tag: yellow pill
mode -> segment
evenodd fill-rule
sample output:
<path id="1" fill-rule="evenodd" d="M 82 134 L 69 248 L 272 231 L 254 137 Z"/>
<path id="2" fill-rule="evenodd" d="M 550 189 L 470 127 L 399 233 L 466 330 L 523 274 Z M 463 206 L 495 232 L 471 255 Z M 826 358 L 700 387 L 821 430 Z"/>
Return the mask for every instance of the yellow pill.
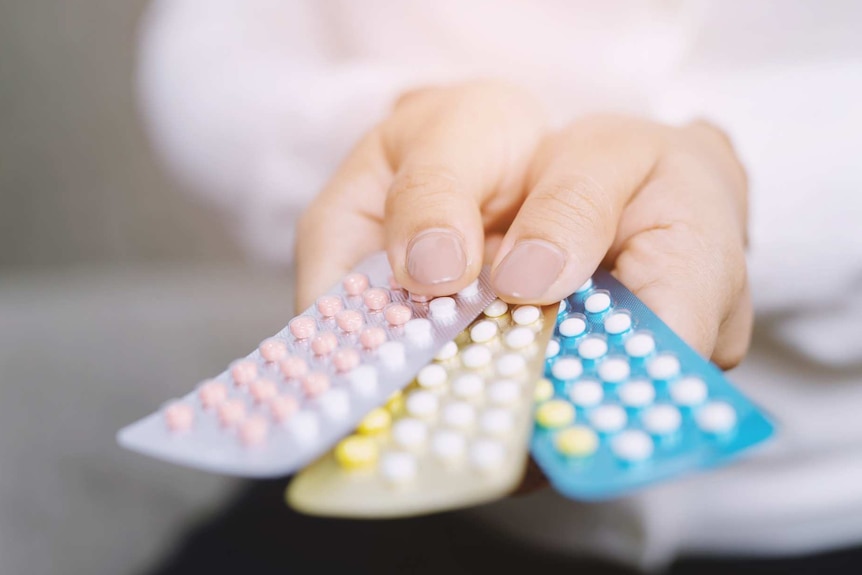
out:
<path id="1" fill-rule="evenodd" d="M 359 433 L 366 435 L 376 434 L 387 430 L 391 425 L 392 418 L 390 412 L 383 408 L 378 407 L 369 412 L 362 420 L 357 428 Z"/>
<path id="2" fill-rule="evenodd" d="M 538 424 L 546 428 L 558 428 L 566 426 L 572 423 L 575 417 L 575 412 L 573 406 L 565 400 L 553 399 L 542 404 L 537 408 L 535 418 Z"/>
<path id="3" fill-rule="evenodd" d="M 400 390 L 393 393 L 389 398 L 385 406 L 386 408 L 391 414 L 396 415 L 403 413 L 404 409 L 404 399 L 403 394 Z"/>
<path id="4" fill-rule="evenodd" d="M 555 447 L 561 454 L 572 457 L 586 457 L 593 454 L 596 450 L 598 446 L 598 438 L 595 432 L 591 429 L 585 426 L 574 426 L 557 433 L 555 437 Z"/>
<path id="5" fill-rule="evenodd" d="M 378 457 L 378 448 L 377 444 L 373 439 L 361 436 L 353 435 L 341 441 L 335 448 L 335 455 L 336 459 L 343 469 L 354 470 L 367 468 L 375 464 Z"/>
<path id="6" fill-rule="evenodd" d="M 543 378 L 536 383 L 534 394 L 534 402 L 539 403 L 549 400 L 553 396 L 554 390 L 552 383 L 548 380 Z"/>

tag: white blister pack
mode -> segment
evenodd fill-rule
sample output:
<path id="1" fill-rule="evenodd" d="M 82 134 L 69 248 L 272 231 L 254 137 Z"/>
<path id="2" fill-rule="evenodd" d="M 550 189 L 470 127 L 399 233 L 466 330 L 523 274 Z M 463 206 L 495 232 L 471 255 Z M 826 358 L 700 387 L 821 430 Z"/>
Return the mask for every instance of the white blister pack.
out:
<path id="1" fill-rule="evenodd" d="M 263 341 L 258 348 L 214 378 L 203 382 L 183 397 L 166 403 L 163 408 L 118 431 L 117 441 L 126 448 L 175 463 L 226 474 L 250 477 L 273 477 L 289 475 L 329 450 L 338 440 L 353 430 L 367 412 L 385 402 L 387 397 L 406 386 L 435 353 L 474 320 L 495 297 L 489 285 L 487 268 L 475 282 L 454 296 L 429 299 L 413 297 L 395 283 L 384 252 L 368 257 L 338 284 L 274 336 Z"/>

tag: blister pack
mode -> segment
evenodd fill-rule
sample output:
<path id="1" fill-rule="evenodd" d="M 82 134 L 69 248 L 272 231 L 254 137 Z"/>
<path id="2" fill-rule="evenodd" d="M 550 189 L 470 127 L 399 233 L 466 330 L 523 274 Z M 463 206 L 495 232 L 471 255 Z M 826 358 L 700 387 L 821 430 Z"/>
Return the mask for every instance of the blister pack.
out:
<path id="1" fill-rule="evenodd" d="M 410 382 L 442 346 L 460 333 L 494 298 L 485 268 L 478 280 L 454 296 L 429 299 L 412 296 L 395 284 L 384 252 L 367 257 L 352 273 L 274 336 L 262 342 L 258 348 L 213 379 L 204 382 L 180 399 L 169 402 L 160 410 L 120 430 L 117 437 L 122 446 L 160 459 L 221 473 L 252 477 L 286 476 L 324 453 L 357 425 L 364 415 Z"/>
<path id="2" fill-rule="evenodd" d="M 717 465 L 771 436 L 775 428 L 766 416 L 724 377 L 721 371 L 694 351 L 637 298 L 606 271 L 598 270 L 591 280 L 560 304 L 557 326 L 547 350 L 547 380 L 537 394 L 532 455 L 556 490 L 573 499 L 598 500 L 618 496 L 637 488 L 693 470 Z"/>
<path id="3" fill-rule="evenodd" d="M 341 441 L 334 450 L 298 474 L 287 489 L 287 503 L 305 513 L 346 517 L 395 517 L 440 511 L 480 503 L 502 497 L 516 488 L 524 472 L 532 426 L 534 382 L 543 375 L 545 347 L 554 328 L 556 307 L 512 306 L 496 299 L 469 328 L 440 350 L 433 362 L 423 368 L 404 392 L 396 392 L 383 407 L 371 410 L 353 435 Z"/>

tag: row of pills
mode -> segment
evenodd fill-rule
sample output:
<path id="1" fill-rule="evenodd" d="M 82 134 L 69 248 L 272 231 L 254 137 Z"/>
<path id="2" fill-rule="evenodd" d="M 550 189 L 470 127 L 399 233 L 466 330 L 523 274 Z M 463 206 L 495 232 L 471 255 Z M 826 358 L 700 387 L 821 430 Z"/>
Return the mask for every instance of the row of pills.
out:
<path id="1" fill-rule="evenodd" d="M 598 270 L 593 278 L 560 304 L 554 338 L 546 346 L 546 380 L 538 384 L 534 414 L 535 430 L 532 445 L 533 456 L 553 485 L 564 495 L 578 499 L 596 500 L 618 495 L 695 468 L 727 461 L 733 454 L 768 437 L 774 429 L 766 417 L 711 366 L 667 327 L 659 318 L 605 270 Z"/>
<path id="2" fill-rule="evenodd" d="M 390 290 L 371 286 L 368 275 L 352 272 L 341 282 L 345 295 L 320 296 L 310 311 L 291 320 L 286 330 L 293 339 L 277 336 L 265 339 L 258 348 L 260 361 L 250 358 L 234 361 L 229 368 L 230 384 L 217 380 L 207 380 L 198 386 L 196 396 L 204 415 L 215 417 L 222 429 L 236 435 L 247 447 L 265 443 L 274 428 L 284 428 L 296 439 L 305 442 L 315 439 L 320 429 L 320 414 L 336 420 L 348 416 L 350 409 L 350 392 L 335 387 L 339 382 L 352 384 L 351 390 L 366 396 L 375 391 L 378 374 L 375 365 L 361 365 L 376 357 L 385 368 L 396 369 L 402 367 L 406 357 L 405 343 L 421 346 L 431 345 L 432 322 L 448 323 L 456 316 L 457 304 L 454 297 L 442 297 L 415 302 L 416 298 L 411 298 L 412 305 L 427 305 L 429 319 L 415 316 L 410 304 L 394 300 L 404 296 L 390 277 Z M 186 433 L 192 430 L 201 415 L 188 399 L 169 402 L 162 411 L 166 427 L 174 433 Z M 479 293 L 477 285 L 470 285 L 457 296 L 469 298 Z M 314 405 L 302 407 L 311 400 Z"/>
<path id="3" fill-rule="evenodd" d="M 542 311 L 534 306 L 519 306 L 512 309 L 504 302 L 496 299 L 459 339 L 461 347 L 454 341 L 441 348 L 433 362 L 420 370 L 413 385 L 402 393 L 397 393 L 385 406 L 369 413 L 355 434 L 342 441 L 333 454 L 343 469 L 363 469 L 375 464 L 381 478 L 388 484 L 403 484 L 414 480 L 424 458 L 430 456 L 439 464 L 455 470 L 465 463 L 469 469 L 490 473 L 503 464 L 510 449 L 507 445 L 518 419 L 518 409 L 524 407 L 528 360 L 539 354 L 535 341 L 542 324 Z"/>

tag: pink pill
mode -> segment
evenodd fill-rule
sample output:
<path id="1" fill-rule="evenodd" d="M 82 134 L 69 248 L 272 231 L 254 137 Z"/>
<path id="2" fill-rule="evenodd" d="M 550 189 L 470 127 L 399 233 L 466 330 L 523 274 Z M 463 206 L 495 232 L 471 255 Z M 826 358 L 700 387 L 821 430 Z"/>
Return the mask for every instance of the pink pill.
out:
<path id="1" fill-rule="evenodd" d="M 238 398 L 233 398 L 222 403 L 218 408 L 218 416 L 221 424 L 225 427 L 233 427 L 245 418 L 246 410 L 243 400 Z"/>
<path id="2" fill-rule="evenodd" d="M 363 330 L 359 337 L 359 340 L 362 346 L 366 349 L 371 350 L 375 349 L 386 341 L 386 333 L 384 329 L 379 327 L 370 327 Z"/>
<path id="3" fill-rule="evenodd" d="M 231 374 L 236 384 L 241 387 L 247 385 L 257 378 L 258 372 L 256 364 L 250 360 L 241 360 L 234 363 L 231 368 Z"/>
<path id="4" fill-rule="evenodd" d="M 299 409 L 299 405 L 296 399 L 291 396 L 283 395 L 273 398 L 269 403 L 269 409 L 274 419 L 279 422 L 284 422 L 290 419 Z"/>
<path id="5" fill-rule="evenodd" d="M 266 362 L 275 362 L 284 358 L 287 354 L 287 345 L 282 341 L 275 338 L 269 338 L 261 343 L 259 347 L 259 352 Z"/>
<path id="6" fill-rule="evenodd" d="M 402 304 L 392 304 L 385 309 L 384 316 L 388 323 L 393 326 L 399 326 L 403 325 L 412 318 L 412 312 L 410 308 Z"/>
<path id="7" fill-rule="evenodd" d="M 256 414 L 243 422 L 240 426 L 239 431 L 239 435 L 243 443 L 247 446 L 259 445 L 265 441 L 268 435 L 269 426 L 265 418 Z"/>
<path id="8" fill-rule="evenodd" d="M 330 386 L 329 378 L 326 374 L 318 372 L 314 372 L 307 375 L 303 382 L 303 389 L 308 396 L 312 397 L 316 397 L 327 391 Z"/>
<path id="9" fill-rule="evenodd" d="M 336 351 L 333 357 L 333 363 L 337 371 L 343 373 L 351 370 L 358 365 L 360 359 L 360 355 L 355 349 L 349 348 L 344 348 Z"/>
<path id="10" fill-rule="evenodd" d="M 317 301 L 317 309 L 324 318 L 333 318 L 343 307 L 340 297 L 328 295 L 329 296 L 321 296 Z"/>
<path id="11" fill-rule="evenodd" d="M 203 383 L 198 389 L 198 397 L 204 407 L 208 409 L 214 407 L 224 401 L 227 397 L 227 386 L 220 382 L 212 380 Z"/>
<path id="12" fill-rule="evenodd" d="M 184 403 L 176 402 L 171 404 L 164 409 L 164 417 L 167 427 L 174 432 L 180 432 L 190 429 L 194 421 L 194 411 L 192 407 Z"/>
<path id="13" fill-rule="evenodd" d="M 306 362 L 302 358 L 295 356 L 290 356 L 281 361 L 279 365 L 282 374 L 288 379 L 302 379 L 308 372 L 308 367 Z"/>
<path id="14" fill-rule="evenodd" d="M 300 340 L 308 339 L 316 333 L 316 322 L 313 317 L 305 316 L 298 316 L 289 322 L 289 330 L 294 337 Z"/>
<path id="15" fill-rule="evenodd" d="M 249 390 L 253 398 L 259 403 L 263 403 L 276 396 L 278 391 L 275 382 L 267 379 L 259 379 L 249 384 Z"/>
<path id="16" fill-rule="evenodd" d="M 401 285 L 397 282 L 394 276 L 395 275 L 390 275 L 388 279 L 388 282 L 392 290 L 398 290 L 402 289 Z"/>
<path id="17" fill-rule="evenodd" d="M 336 336 L 331 332 L 325 332 L 320 334 L 312 340 L 311 347 L 314 353 L 319 356 L 324 356 L 330 354 L 337 346 L 338 342 Z"/>
<path id="18" fill-rule="evenodd" d="M 339 312 L 336 316 L 336 323 L 342 330 L 348 333 L 352 333 L 358 331 L 364 323 L 362 314 L 354 310 L 346 310 Z"/>
<path id="19" fill-rule="evenodd" d="M 372 311 L 380 311 L 391 301 L 389 294 L 386 290 L 379 288 L 370 288 L 363 293 L 363 302 L 368 309 Z"/>
<path id="20" fill-rule="evenodd" d="M 354 273 L 347 275 L 343 281 L 343 286 L 346 293 L 351 296 L 356 296 L 361 294 L 368 288 L 369 284 L 368 277 L 360 273 Z"/>
<path id="21" fill-rule="evenodd" d="M 433 297 L 412 293 L 409 294 L 411 300 L 415 302 L 422 303 L 427 303 Z"/>

